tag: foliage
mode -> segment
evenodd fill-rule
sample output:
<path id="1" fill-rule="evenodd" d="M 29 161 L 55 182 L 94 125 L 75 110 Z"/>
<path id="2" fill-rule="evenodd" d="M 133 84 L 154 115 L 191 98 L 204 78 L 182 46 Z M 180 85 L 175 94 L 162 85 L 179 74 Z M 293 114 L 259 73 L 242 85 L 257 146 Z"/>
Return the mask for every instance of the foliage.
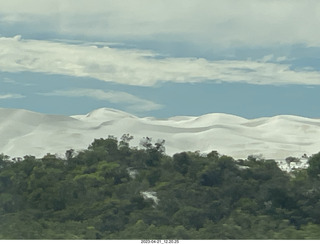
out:
<path id="1" fill-rule="evenodd" d="M 0 239 L 320 239 L 320 225 L 320 153 L 309 159 L 310 167 L 306 170 L 298 170 L 290 175 L 280 170 L 275 161 L 250 156 L 245 160 L 237 160 L 214 151 L 205 156 L 195 152 L 186 152 L 178 153 L 171 157 L 164 154 L 164 141 L 160 140 L 153 144 L 151 138 L 145 137 L 141 143 L 144 149 L 130 148 L 129 143 L 133 136 L 126 134 L 119 141 L 114 137 L 95 139 L 87 149 L 78 153 L 71 149 L 66 152 L 66 157 L 61 159 L 50 153 L 40 159 L 28 155 L 19 161 L 14 161 L 0 153 Z"/>

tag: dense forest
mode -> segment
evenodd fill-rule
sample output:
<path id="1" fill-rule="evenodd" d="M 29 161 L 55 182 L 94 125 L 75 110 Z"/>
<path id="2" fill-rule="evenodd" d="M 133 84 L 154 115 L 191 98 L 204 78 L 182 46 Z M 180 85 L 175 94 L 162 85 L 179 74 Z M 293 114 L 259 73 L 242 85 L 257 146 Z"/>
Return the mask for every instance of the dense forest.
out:
<path id="1" fill-rule="evenodd" d="M 129 147 L 130 135 L 125 135 L 119 140 L 114 137 L 95 139 L 87 150 L 75 153 L 71 148 L 63 158 L 48 154 L 40 159 L 30 156 L 13 160 L 1 153 L 0 158 L 0 239 L 320 239 L 320 153 L 309 157 L 310 167 L 289 173 L 281 171 L 274 160 L 267 160 L 251 156 L 244 160 L 237 160 L 214 151 L 206 155 L 202 155 L 197 152 L 184 152 L 169 156 L 164 153 L 164 140 L 153 143 L 150 138 L 144 138 L 142 149 Z"/>

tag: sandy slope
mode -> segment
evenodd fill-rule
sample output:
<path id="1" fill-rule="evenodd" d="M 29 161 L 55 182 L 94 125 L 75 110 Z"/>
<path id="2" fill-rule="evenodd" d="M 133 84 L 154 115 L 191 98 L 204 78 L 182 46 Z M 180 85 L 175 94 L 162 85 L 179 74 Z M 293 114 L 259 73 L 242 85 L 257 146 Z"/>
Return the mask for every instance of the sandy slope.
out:
<path id="1" fill-rule="evenodd" d="M 249 155 L 256 154 L 261 154 L 266 158 L 281 160 L 289 156 L 295 156 L 299 157 L 304 154 L 310 155 L 320 150 L 320 119 L 312 119 L 285 115 L 248 120 L 240 117 L 221 113 L 209 114 L 198 117 L 185 116 L 175 117 L 164 120 L 153 118 L 140 118 L 124 112 L 112 109 L 102 108 L 93 111 L 87 115 L 63 116 L 42 114 L 24 110 L 14 109 L 0 109 L 0 152 L 13 157 L 21 157 L 28 154 L 40 157 L 49 152 L 64 155 L 66 150 L 72 148 L 78 150 L 87 148 L 94 138 L 104 138 L 109 135 L 113 135 L 119 138 L 125 133 L 129 133 L 134 136 L 132 146 L 138 146 L 141 139 L 147 136 L 155 139 L 165 139 L 166 153 L 171 154 L 182 151 L 194 151 L 209 152 L 215 149 L 222 154 L 230 155 L 236 158 L 245 158 Z"/>

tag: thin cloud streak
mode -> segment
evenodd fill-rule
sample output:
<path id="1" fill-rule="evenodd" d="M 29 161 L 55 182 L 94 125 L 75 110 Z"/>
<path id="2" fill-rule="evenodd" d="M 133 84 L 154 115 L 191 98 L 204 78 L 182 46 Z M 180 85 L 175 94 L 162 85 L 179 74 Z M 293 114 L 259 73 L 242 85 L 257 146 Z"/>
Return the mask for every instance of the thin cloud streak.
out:
<path id="1" fill-rule="evenodd" d="M 5 99 L 16 99 L 25 98 L 25 96 L 20 94 L 14 94 L 11 93 L 7 94 L 0 94 L 0 99 L 4 100 Z"/>
<path id="2" fill-rule="evenodd" d="M 270 58 L 255 61 L 251 60 L 225 60 L 211 61 L 201 58 L 159 58 L 156 53 L 150 51 L 127 49 L 119 49 L 106 47 L 100 48 L 96 46 L 76 45 L 47 41 L 35 40 L 23 40 L 20 35 L 12 38 L 0 37 L 0 44 L 2 48 L 0 51 L 0 71 L 13 72 L 25 71 L 67 75 L 79 77 L 89 77 L 108 82 L 112 82 L 129 85 L 142 86 L 152 86 L 162 82 L 191 83 L 212 81 L 225 82 L 237 82 L 255 84 L 267 84 L 278 85 L 293 84 L 316 85 L 320 85 L 320 72 L 308 69 L 291 70 L 289 64 L 270 62 Z"/>
<path id="3" fill-rule="evenodd" d="M 161 109 L 163 106 L 148 100 L 140 98 L 131 94 L 125 92 L 115 91 L 105 91 L 98 89 L 75 89 L 73 90 L 58 90 L 46 93 L 39 93 L 39 95 L 50 96 L 55 96 L 78 97 L 86 97 L 98 100 L 107 101 L 114 104 L 124 104 L 128 110 L 136 112 L 151 111 Z"/>

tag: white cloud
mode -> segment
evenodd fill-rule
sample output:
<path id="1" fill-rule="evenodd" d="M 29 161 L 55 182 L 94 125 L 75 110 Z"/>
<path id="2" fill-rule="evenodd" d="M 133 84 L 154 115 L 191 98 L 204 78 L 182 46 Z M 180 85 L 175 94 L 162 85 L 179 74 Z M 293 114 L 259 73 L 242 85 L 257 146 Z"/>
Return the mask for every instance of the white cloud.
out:
<path id="1" fill-rule="evenodd" d="M 162 108 L 162 105 L 154 103 L 154 102 L 134 96 L 134 95 L 125 92 L 115 91 L 105 91 L 98 89 L 76 89 L 72 90 L 57 90 L 52 92 L 46 93 L 40 93 L 40 95 L 53 96 L 81 97 L 87 97 L 99 100 L 107 101 L 116 104 L 127 104 L 127 109 L 131 111 L 137 112 L 148 111 L 156 110 Z"/>
<path id="2" fill-rule="evenodd" d="M 156 54 L 149 51 L 139 50 L 108 48 L 110 47 L 98 48 L 96 46 L 76 45 L 66 44 L 59 42 L 54 42 L 35 40 L 26 40 L 22 39 L 18 36 L 13 38 L 0 38 L 0 71 L 13 72 L 25 71 L 38 72 L 67 75 L 81 77 L 90 77 L 109 82 L 114 82 L 128 85 L 147 86 L 152 86 L 160 82 L 167 82 L 188 83 L 201 82 L 211 80 L 229 82 L 244 82 L 254 84 L 299 84 L 320 85 L 320 72 L 308 69 L 291 70 L 289 64 L 270 62 L 270 57 L 266 57 L 264 61 L 262 60 L 255 61 L 249 60 L 229 60 L 209 61 L 205 59 L 187 58 L 159 58 Z"/>
<path id="3" fill-rule="evenodd" d="M 11 94 L 0 94 L 0 99 L 16 99 L 23 98 L 26 96 L 19 94 L 13 94 L 9 93 Z"/>
<path id="4" fill-rule="evenodd" d="M 301 43 L 318 46 L 320 45 L 320 33 L 318 29 L 320 22 L 320 2 L 316 0 L 301 1 L 297 0 L 272 1 L 268 0 L 190 0 L 186 1 L 176 0 L 128 0 L 124 1 L 104 0 L 94 0 L 90 1 L 82 0 L 29 0 L 27 5 L 23 0 L 2 1 L 0 12 L 4 21 L 23 23 L 30 20 L 30 15 L 34 21 L 45 17 L 52 18 L 52 28 L 61 34 L 102 37 L 107 38 L 145 39 L 156 38 L 167 38 L 170 34 L 174 40 L 179 39 L 214 45 L 225 45 L 238 46 L 290 44 Z M 46 31 L 49 25 L 44 25 L 42 31 Z"/>
<path id="5" fill-rule="evenodd" d="M 261 60 L 262 62 L 266 62 L 270 61 L 274 59 L 274 55 L 272 54 L 264 56 Z"/>
<path id="6" fill-rule="evenodd" d="M 275 60 L 278 62 L 286 61 L 289 59 L 285 56 L 280 56 L 282 57 L 279 57 Z"/>

